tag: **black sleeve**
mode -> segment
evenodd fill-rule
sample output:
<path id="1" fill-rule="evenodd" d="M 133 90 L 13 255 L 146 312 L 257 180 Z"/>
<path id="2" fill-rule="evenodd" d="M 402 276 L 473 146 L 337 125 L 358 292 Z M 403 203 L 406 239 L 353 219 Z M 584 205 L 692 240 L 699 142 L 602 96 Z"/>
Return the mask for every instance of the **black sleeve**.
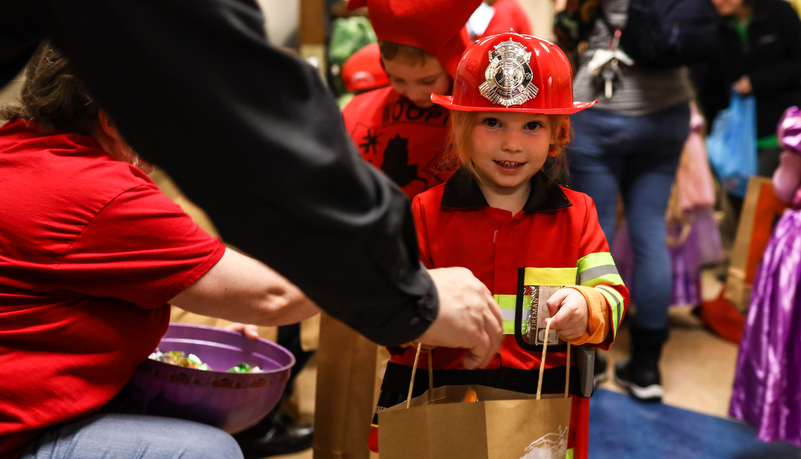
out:
<path id="1" fill-rule="evenodd" d="M 688 66 L 690 78 L 695 92 L 696 102 L 706 121 L 706 130 L 710 131 L 715 118 L 720 111 L 728 107 L 731 90 L 731 82 L 726 81 L 720 57 L 721 48 L 719 47 L 718 52 L 708 59 L 698 63 Z"/>
<path id="2" fill-rule="evenodd" d="M 125 138 L 142 156 L 164 168 L 189 197 L 208 212 L 224 239 L 282 273 L 297 285 L 324 310 L 379 344 L 392 345 L 412 340 L 422 334 L 438 314 L 438 301 L 432 280 L 420 264 L 412 218 L 406 196 L 382 174 L 361 160 L 345 130 L 338 107 L 314 68 L 297 58 L 270 47 L 264 38 L 262 14 L 253 0 L 38 0 L 38 20 L 45 34 L 70 58 L 74 68 L 97 100 L 109 113 Z"/>
<path id="3" fill-rule="evenodd" d="M 752 69 L 749 75 L 754 94 L 758 96 L 797 88 L 801 79 L 801 20 L 790 4 L 783 2 L 777 2 L 774 12 L 774 17 L 771 23 L 775 27 L 774 32 L 781 37 L 782 42 L 786 48 L 786 54 L 784 58 Z"/>
<path id="4" fill-rule="evenodd" d="M 34 19 L 30 5 L 24 2 L 16 2 L 12 0 L 0 0 L 0 44 L 0 89 L 18 75 L 42 40 L 40 28 Z"/>

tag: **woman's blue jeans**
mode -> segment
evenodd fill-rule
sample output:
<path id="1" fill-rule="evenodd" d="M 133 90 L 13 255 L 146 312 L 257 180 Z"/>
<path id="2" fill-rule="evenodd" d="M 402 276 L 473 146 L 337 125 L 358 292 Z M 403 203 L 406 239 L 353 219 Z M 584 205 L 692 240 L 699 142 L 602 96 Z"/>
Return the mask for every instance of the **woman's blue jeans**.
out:
<path id="1" fill-rule="evenodd" d="M 574 189 L 587 193 L 595 201 L 601 226 L 610 244 L 614 238 L 618 192 L 622 195 L 634 259 L 634 286 L 629 286 L 637 312 L 634 325 L 644 329 L 656 329 L 666 327 L 672 289 L 672 274 L 670 257 L 666 242 L 665 212 L 683 146 L 689 134 L 690 105 L 684 103 L 648 115 L 627 116 L 596 109 L 588 109 L 571 116 L 574 135 L 567 151 Z"/>
<path id="2" fill-rule="evenodd" d="M 23 450 L 20 459 L 186 459 L 242 459 L 243 455 L 238 445 L 231 435 L 219 429 L 199 423 L 178 419 L 125 413 L 132 411 L 118 396 L 98 413 L 82 420 L 49 428 Z"/>

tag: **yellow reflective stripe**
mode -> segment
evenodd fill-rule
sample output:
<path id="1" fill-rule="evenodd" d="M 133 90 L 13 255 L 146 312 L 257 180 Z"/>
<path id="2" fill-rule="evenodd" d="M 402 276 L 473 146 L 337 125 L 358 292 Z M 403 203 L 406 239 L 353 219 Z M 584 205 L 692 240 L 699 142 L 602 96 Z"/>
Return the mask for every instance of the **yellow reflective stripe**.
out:
<path id="1" fill-rule="evenodd" d="M 600 284 L 617 285 L 623 285 L 622 279 L 618 272 L 613 259 L 609 252 L 600 252 L 589 254 L 578 260 L 577 264 L 578 268 L 577 284 L 585 286 L 593 287 Z"/>
<path id="2" fill-rule="evenodd" d="M 614 260 L 610 252 L 598 252 L 594 253 L 591 253 L 579 259 L 577 264 L 580 266 L 585 265 L 590 266 L 595 266 L 611 264 L 614 265 Z"/>
<path id="3" fill-rule="evenodd" d="M 573 285 L 576 283 L 576 278 L 577 268 L 532 268 L 526 267 L 524 277 L 524 285 L 558 286 Z"/>
<path id="4" fill-rule="evenodd" d="M 610 318 L 611 318 L 613 327 L 612 329 L 615 335 L 622 319 L 623 307 L 623 298 L 621 294 L 612 288 L 604 285 L 595 288 L 602 293 L 609 303 L 611 310 Z"/>
<path id="5" fill-rule="evenodd" d="M 500 307 L 503 318 L 503 326 L 504 334 L 511 335 L 515 335 L 515 321 L 516 295 L 495 294 L 493 297 Z M 523 309 L 530 309 L 531 299 L 531 295 L 525 295 L 523 299 Z M 521 325 L 523 333 L 524 335 L 527 329 L 526 321 L 525 319 Z M 525 318 L 525 310 L 524 312 L 524 320 Z"/>
<path id="6" fill-rule="evenodd" d="M 623 307 L 621 296 L 615 291 L 610 288 L 598 287 L 598 289 L 606 298 L 610 307 L 610 318 L 612 322 L 612 330 L 615 337 L 620 325 L 622 318 Z"/>
<path id="7" fill-rule="evenodd" d="M 516 307 L 516 295 L 498 294 L 493 295 L 493 299 L 497 302 L 501 309 L 510 309 L 514 310 Z"/>
<path id="8" fill-rule="evenodd" d="M 574 459 L 574 448 L 571 448 L 567 450 L 566 455 L 566 459 Z"/>

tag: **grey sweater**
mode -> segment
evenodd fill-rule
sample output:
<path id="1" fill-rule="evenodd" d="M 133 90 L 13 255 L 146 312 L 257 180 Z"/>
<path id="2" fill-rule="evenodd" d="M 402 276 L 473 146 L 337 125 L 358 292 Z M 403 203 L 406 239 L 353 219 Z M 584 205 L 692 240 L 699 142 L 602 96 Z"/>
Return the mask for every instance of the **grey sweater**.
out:
<path id="1" fill-rule="evenodd" d="M 583 102 L 598 99 L 599 103 L 594 106 L 600 109 L 613 111 L 623 115 L 634 116 L 651 113 L 688 101 L 692 93 L 686 68 L 664 69 L 655 70 L 637 67 L 636 62 L 631 68 L 621 63 L 622 79 L 616 86 L 611 99 L 604 99 L 603 89 L 597 90 L 592 83 L 592 76 L 586 66 L 597 49 L 607 49 L 610 34 L 603 22 L 598 18 L 588 40 L 588 47 L 579 59 L 579 69 L 574 79 L 574 100 Z M 601 5 L 612 25 L 622 28 L 626 24 L 628 0 L 602 0 Z"/>

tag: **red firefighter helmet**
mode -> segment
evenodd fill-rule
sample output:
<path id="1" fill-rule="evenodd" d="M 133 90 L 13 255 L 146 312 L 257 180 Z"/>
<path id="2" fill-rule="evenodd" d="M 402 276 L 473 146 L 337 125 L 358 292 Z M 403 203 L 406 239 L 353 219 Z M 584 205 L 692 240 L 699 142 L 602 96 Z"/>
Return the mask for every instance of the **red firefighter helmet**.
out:
<path id="1" fill-rule="evenodd" d="M 371 43 L 357 51 L 346 60 L 342 66 L 341 73 L 341 78 L 347 91 L 352 92 L 357 92 L 366 91 L 390 85 L 389 78 L 382 66 L 380 58 L 380 52 L 378 43 Z"/>
<path id="2" fill-rule="evenodd" d="M 452 96 L 432 94 L 431 100 L 435 103 L 456 111 L 495 111 L 526 112 L 548 114 L 572 114 L 589 107 L 598 102 L 573 102 L 572 71 L 568 59 L 558 46 L 549 41 L 533 36 L 509 32 L 487 37 L 476 42 L 465 51 L 457 67 Z"/>

